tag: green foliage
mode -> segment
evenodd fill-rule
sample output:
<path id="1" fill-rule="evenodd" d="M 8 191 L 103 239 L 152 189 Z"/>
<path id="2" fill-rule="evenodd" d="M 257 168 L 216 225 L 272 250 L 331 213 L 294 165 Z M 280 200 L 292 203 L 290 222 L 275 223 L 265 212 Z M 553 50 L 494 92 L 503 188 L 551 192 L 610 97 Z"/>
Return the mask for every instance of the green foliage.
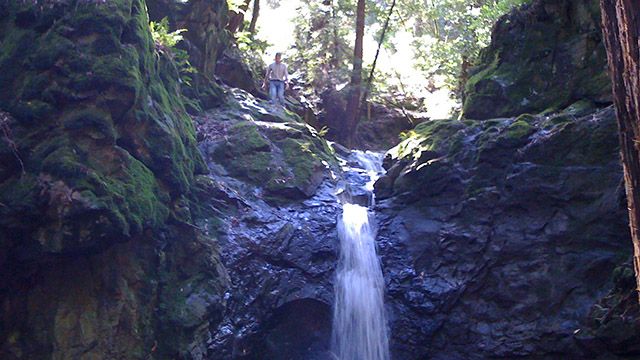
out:
<path id="1" fill-rule="evenodd" d="M 404 23 L 415 35 L 414 45 L 419 68 L 428 76 L 443 75 L 447 86 L 458 94 L 467 78 L 467 69 L 477 62 L 481 49 L 487 46 L 490 41 L 492 27 L 498 19 L 512 9 L 530 0 L 433 0 L 427 1 L 427 7 L 423 0 L 413 0 L 406 2 L 402 2 L 399 7 L 402 19 L 412 20 Z"/>
<path id="2" fill-rule="evenodd" d="M 182 82 L 189 86 L 192 80 L 191 75 L 197 71 L 190 63 L 188 53 L 187 51 L 177 47 L 178 43 L 183 40 L 183 36 L 181 34 L 187 31 L 186 29 L 178 29 L 172 32 L 169 31 L 170 27 L 169 28 L 168 18 L 165 17 L 158 23 L 151 21 L 149 25 L 154 42 L 158 51 L 163 52 L 171 56 L 175 62 L 180 72 Z"/>
<path id="3" fill-rule="evenodd" d="M 303 5 L 298 10 L 295 27 L 295 54 L 293 58 L 293 65 L 303 76 L 303 80 L 319 91 L 333 85 L 346 83 L 349 79 L 352 53 L 351 42 L 349 35 L 353 26 L 353 4 L 349 1 L 337 1 L 326 5 L 321 2 L 309 0 L 304 0 Z"/>
<path id="4" fill-rule="evenodd" d="M 319 136 L 324 138 L 327 134 L 329 132 L 329 128 L 327 126 L 323 126 L 318 132 L 318 136 Z"/>
<path id="5" fill-rule="evenodd" d="M 152 37 L 157 46 L 160 46 L 165 48 L 170 49 L 174 48 L 177 44 L 179 42 L 183 40 L 183 36 L 181 34 L 187 31 L 186 29 L 179 29 L 170 33 L 169 29 L 170 29 L 168 20 L 167 16 L 159 22 L 151 21 L 149 25 L 151 31 Z"/>
<path id="6" fill-rule="evenodd" d="M 246 52 L 253 51 L 259 53 L 264 53 L 270 44 L 266 41 L 259 39 L 255 38 L 250 32 L 246 31 L 239 31 L 234 34 L 235 36 L 238 47 L 241 51 Z"/>
<path id="7" fill-rule="evenodd" d="M 242 58 L 257 78 L 261 78 L 262 73 L 266 66 L 260 55 L 266 52 L 266 50 L 270 45 L 267 41 L 256 38 L 254 35 L 247 31 L 239 31 L 234 34 L 236 43 Z"/>
<path id="8" fill-rule="evenodd" d="M 245 1 L 243 0 L 227 0 L 227 4 L 229 11 L 231 11 L 237 13 L 245 13 L 245 11 L 241 8 L 243 4 L 244 6 Z"/>
<path id="9" fill-rule="evenodd" d="M 468 76 L 468 70 L 477 63 L 481 49 L 489 45 L 493 24 L 502 16 L 515 7 L 531 0 L 410 0 L 397 2 L 382 47 L 393 53 L 398 34 L 407 32 L 413 36 L 413 44 L 415 65 L 426 79 L 435 79 L 438 84 L 442 82 L 459 97 Z M 353 37 L 355 16 L 355 2 L 344 0 L 325 2 L 302 0 L 295 22 L 295 53 L 290 56 L 293 66 L 301 75 L 304 83 L 318 92 L 348 83 L 351 75 Z M 400 79 L 401 74 L 385 73 L 384 69 L 377 68 L 369 98 L 379 102 L 388 97 L 403 96 L 413 101 L 412 90 L 396 84 L 395 78 Z M 366 26 L 375 41 L 379 40 L 391 1 L 372 0 L 367 2 Z M 363 79 L 367 78 L 371 64 L 366 64 Z"/>
<path id="10" fill-rule="evenodd" d="M 183 33 L 187 31 L 186 29 L 178 29 L 171 32 L 169 22 L 167 16 L 159 22 L 150 21 L 149 26 L 155 44 L 156 50 L 169 56 L 175 63 L 179 73 L 181 83 L 187 86 L 191 86 L 193 80 L 193 76 L 198 70 L 189 62 L 189 56 L 187 51 L 177 47 L 178 43 L 183 40 Z M 182 101 L 189 107 L 201 110 L 198 101 L 182 95 Z"/>

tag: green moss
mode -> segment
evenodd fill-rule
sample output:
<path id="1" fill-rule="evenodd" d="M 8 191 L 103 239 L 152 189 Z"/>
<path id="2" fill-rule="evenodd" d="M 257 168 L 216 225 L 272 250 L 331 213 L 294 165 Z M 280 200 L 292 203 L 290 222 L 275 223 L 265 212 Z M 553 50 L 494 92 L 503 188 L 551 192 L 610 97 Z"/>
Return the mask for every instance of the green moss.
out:
<path id="1" fill-rule="evenodd" d="M 230 141 L 238 146 L 238 149 L 234 149 L 234 152 L 239 153 L 245 153 L 257 151 L 259 152 L 270 151 L 269 141 L 259 132 L 257 125 L 249 122 L 240 122 L 230 127 L 229 130 Z"/>
<path id="2" fill-rule="evenodd" d="M 153 173 L 141 163 L 133 158 L 129 158 L 126 171 L 117 177 L 94 175 L 94 181 L 100 182 L 107 194 L 114 195 L 117 200 L 113 204 L 109 204 L 109 209 L 116 208 L 123 214 L 122 218 L 127 219 L 128 227 L 134 233 L 140 233 L 144 227 L 148 227 L 152 228 L 160 226 L 164 222 L 168 215 L 169 211 L 165 204 L 168 199 L 161 196 L 159 188 Z"/>
<path id="3" fill-rule="evenodd" d="M 561 112 L 569 115 L 578 116 L 582 116 L 587 114 L 596 110 L 595 105 L 591 101 L 587 100 L 579 100 L 566 108 Z"/>
<path id="4" fill-rule="evenodd" d="M 28 121 L 34 121 L 43 119 L 52 112 L 55 110 L 50 104 L 39 100 L 31 100 L 29 101 L 21 101 L 17 103 L 15 107 L 12 109 L 15 116 L 22 118 Z"/>
<path id="5" fill-rule="evenodd" d="M 283 152 L 285 160 L 292 170 L 296 185 L 300 185 L 301 183 L 308 182 L 312 175 L 314 174 L 316 167 L 321 166 L 320 158 L 313 152 L 314 148 L 313 144 L 307 140 L 286 139 L 278 144 Z"/>
<path id="6" fill-rule="evenodd" d="M 83 132 L 91 132 L 88 135 L 95 139 L 107 139 L 112 142 L 115 142 L 117 135 L 116 131 L 113 125 L 110 113 L 97 108 L 82 108 L 83 109 L 66 112 L 60 120 L 66 130 L 73 130 Z"/>
<path id="7" fill-rule="evenodd" d="M 547 130 L 555 128 L 559 125 L 563 124 L 567 124 L 571 122 L 575 119 L 573 116 L 565 114 L 557 114 L 552 116 L 548 116 L 540 125 L 543 129 Z"/>
<path id="8" fill-rule="evenodd" d="M 510 139 L 516 140 L 524 138 L 530 135 L 535 132 L 535 128 L 526 121 L 519 118 L 508 127 L 506 129 L 503 135 L 505 138 Z"/>
<path id="9" fill-rule="evenodd" d="M 461 121 L 455 120 L 432 120 L 417 125 L 412 131 L 407 134 L 407 138 L 390 151 L 394 158 L 402 159 L 411 157 L 415 159 L 419 158 L 423 152 L 434 151 L 447 152 L 460 149 L 462 139 L 454 139 L 465 126 Z"/>
<path id="10" fill-rule="evenodd" d="M 115 236 L 137 232 L 146 226 L 156 227 L 161 225 L 166 217 L 172 200 L 168 193 L 178 198 L 189 190 L 195 172 L 206 172 L 206 166 L 197 148 L 194 127 L 184 109 L 177 70 L 171 59 L 154 52 L 144 2 L 116 0 L 101 4 L 80 3 L 73 5 L 73 17 L 64 12 L 72 5 L 61 4 L 40 9 L 33 2 L 7 4 L 8 14 L 0 20 L 0 84 L 0 107 L 10 110 L 16 121 L 16 142 L 21 153 L 25 153 L 25 165 L 30 177 L 37 179 L 44 174 L 81 196 L 77 200 L 78 208 L 87 207 L 86 214 L 97 212 L 110 219 L 113 228 L 106 232 Z M 62 220 L 75 227 L 74 219 L 66 218 Z M 99 237 L 104 232 L 96 230 L 94 236 Z M 95 223 L 86 220 L 88 229 Z"/>
<path id="11" fill-rule="evenodd" d="M 69 53 L 72 52 L 75 46 L 73 42 L 69 39 L 59 35 L 54 32 L 48 32 L 43 37 L 38 40 L 39 47 L 38 50 L 27 55 L 26 61 L 32 69 L 41 70 L 46 70 L 55 65 L 58 61 Z"/>
<path id="12" fill-rule="evenodd" d="M 38 214 L 42 198 L 36 177 L 32 175 L 28 174 L 19 178 L 12 178 L 7 181 L 0 184 L 0 202 L 5 206 L 0 206 L 0 224 L 7 225 L 14 221 L 25 221 L 25 219 L 15 218 L 12 216 L 25 216 L 28 218 Z"/>
<path id="13" fill-rule="evenodd" d="M 260 132 L 255 124 L 247 122 L 240 122 L 230 127 L 225 143 L 214 152 L 217 161 L 225 166 L 231 175 L 248 180 L 257 184 L 263 184 L 267 182 L 271 179 L 271 172 L 273 159 L 270 144 Z"/>
<path id="14" fill-rule="evenodd" d="M 121 53 L 99 57 L 95 59 L 92 70 L 92 76 L 101 86 L 114 85 L 118 85 L 134 93 L 138 93 L 141 84 L 137 58 L 138 56 L 135 48 L 127 48 L 125 54 Z"/>

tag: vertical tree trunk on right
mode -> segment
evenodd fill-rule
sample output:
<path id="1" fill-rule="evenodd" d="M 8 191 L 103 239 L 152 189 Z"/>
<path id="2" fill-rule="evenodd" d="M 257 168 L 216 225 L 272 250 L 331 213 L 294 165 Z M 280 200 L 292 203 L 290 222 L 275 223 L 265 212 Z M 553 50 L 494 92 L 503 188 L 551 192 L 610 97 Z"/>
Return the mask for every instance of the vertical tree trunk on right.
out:
<path id="1" fill-rule="evenodd" d="M 346 109 L 345 130 L 346 134 L 342 135 L 346 137 L 346 146 L 353 147 L 355 143 L 355 133 L 359 117 L 359 107 L 361 98 L 362 86 L 363 43 L 365 16 L 365 0 L 358 0 L 356 14 L 356 34 L 354 48 L 353 68 L 352 73 L 350 87 L 350 94 Z"/>
<path id="2" fill-rule="evenodd" d="M 625 184 L 628 204 L 630 227 L 634 250 L 634 266 L 636 277 L 637 289 L 640 289 L 640 222 L 640 49 L 640 0 L 600 0 L 604 38 L 608 56 L 609 68 L 613 86 L 613 93 L 617 114 Z"/>

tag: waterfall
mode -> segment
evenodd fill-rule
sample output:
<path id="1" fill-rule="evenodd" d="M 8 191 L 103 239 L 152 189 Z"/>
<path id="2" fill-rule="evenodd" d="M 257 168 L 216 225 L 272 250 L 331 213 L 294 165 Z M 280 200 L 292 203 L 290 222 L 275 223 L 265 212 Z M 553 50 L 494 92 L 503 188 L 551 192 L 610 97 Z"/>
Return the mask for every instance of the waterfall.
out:
<path id="1" fill-rule="evenodd" d="M 339 360 L 390 360 L 384 303 L 384 282 L 375 244 L 376 229 L 371 220 L 371 215 L 368 208 L 357 204 L 344 203 L 341 217 L 338 222 L 338 232 L 340 243 L 340 256 L 336 277 L 332 345 L 333 351 Z M 370 153 L 354 152 L 357 161 L 363 169 L 355 169 L 365 173 L 370 179 L 364 187 L 372 192 L 374 183 L 382 171 L 379 155 Z"/>

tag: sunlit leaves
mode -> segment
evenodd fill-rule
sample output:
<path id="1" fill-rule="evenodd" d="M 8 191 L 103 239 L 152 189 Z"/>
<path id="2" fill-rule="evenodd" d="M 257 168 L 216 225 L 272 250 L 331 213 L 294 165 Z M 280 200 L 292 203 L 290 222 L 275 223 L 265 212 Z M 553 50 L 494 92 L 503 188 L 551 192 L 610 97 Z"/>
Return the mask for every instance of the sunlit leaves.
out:
<path id="1" fill-rule="evenodd" d="M 416 57 L 419 61 L 420 68 L 429 76 L 436 75 L 444 75 L 448 86 L 453 90 L 459 90 L 461 73 L 464 69 L 463 62 L 470 66 L 477 60 L 480 49 L 489 45 L 491 30 L 497 19 L 515 7 L 529 0 L 410 0 L 401 2 L 400 11 L 416 37 L 414 42 Z"/>
<path id="2" fill-rule="evenodd" d="M 230 11 L 240 14 L 244 14 L 246 10 L 245 10 L 241 7 L 245 4 L 245 0 L 227 0 L 227 5 Z"/>
<path id="3" fill-rule="evenodd" d="M 179 29 L 170 33 L 169 28 L 168 18 L 166 17 L 159 22 L 155 22 L 151 21 L 149 25 L 151 31 L 152 37 L 157 46 L 164 47 L 168 49 L 173 48 L 179 42 L 183 40 L 183 36 L 181 34 L 187 31 L 186 29 Z"/>

